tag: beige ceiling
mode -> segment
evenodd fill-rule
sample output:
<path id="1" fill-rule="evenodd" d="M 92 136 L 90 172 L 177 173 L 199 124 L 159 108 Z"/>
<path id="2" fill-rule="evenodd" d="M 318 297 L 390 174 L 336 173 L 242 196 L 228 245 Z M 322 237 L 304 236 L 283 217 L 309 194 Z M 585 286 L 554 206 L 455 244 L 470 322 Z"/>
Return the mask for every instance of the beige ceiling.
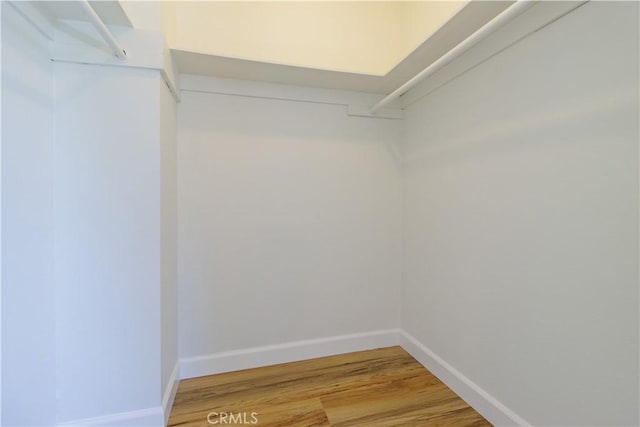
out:
<path id="1" fill-rule="evenodd" d="M 390 93 L 509 6 L 513 1 L 369 1 L 365 0 L 323 1 L 218 1 L 204 0 L 147 2 L 119 1 L 91 1 L 92 5 L 107 24 L 163 31 L 180 72 L 218 77 L 377 93 Z M 86 20 L 84 15 L 74 1 L 33 2 L 52 19 Z"/>
<path id="2" fill-rule="evenodd" d="M 169 44 L 173 49 L 226 57 L 326 70 L 383 76 L 466 5 L 466 1 L 199 1 L 182 1 L 162 4 L 167 20 L 166 31 Z"/>
<path id="3" fill-rule="evenodd" d="M 184 73 L 335 89 L 353 90 L 376 93 L 388 93 L 405 82 L 509 6 L 512 1 L 430 2 L 347 2 L 266 2 L 185 2 L 167 3 L 164 11 L 166 32 L 179 70 Z M 225 24 L 215 27 L 220 20 Z"/>

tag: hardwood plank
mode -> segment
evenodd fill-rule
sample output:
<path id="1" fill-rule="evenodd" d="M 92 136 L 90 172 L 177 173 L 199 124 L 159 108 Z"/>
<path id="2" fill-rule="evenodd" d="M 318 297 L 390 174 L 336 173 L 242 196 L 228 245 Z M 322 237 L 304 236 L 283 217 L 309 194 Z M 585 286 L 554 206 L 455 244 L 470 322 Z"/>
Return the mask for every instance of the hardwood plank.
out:
<path id="1" fill-rule="evenodd" d="M 455 425 L 468 425 L 459 414 L 463 414 L 465 409 L 470 409 L 466 403 L 456 396 L 444 385 L 436 385 L 431 387 L 428 393 L 417 392 L 413 390 L 385 394 L 373 393 L 366 397 L 362 396 L 355 399 L 347 399 L 336 401 L 332 398 L 322 400 L 323 406 L 332 426 L 366 426 L 429 425 L 435 424 L 436 419 L 446 420 L 450 419 L 455 421 Z M 424 424 L 419 423 L 421 420 Z"/>
<path id="2" fill-rule="evenodd" d="M 259 402 L 275 405 L 292 400 L 323 396 L 329 393 L 336 393 L 344 389 L 363 387 L 387 387 L 389 381 L 382 373 L 391 372 L 396 376 L 415 376 L 416 368 L 424 370 L 420 365 L 409 366 L 407 362 L 407 354 L 399 347 L 363 353 L 361 352 L 247 370 L 185 380 L 181 381 L 174 405 L 174 411 L 190 412 L 192 404 L 198 405 L 202 399 L 207 399 L 215 402 L 216 406 L 232 405 L 238 402 Z"/>
<path id="3" fill-rule="evenodd" d="M 230 405 L 221 405 L 216 402 L 210 404 L 206 401 L 201 402 L 198 406 L 192 407 L 190 412 L 177 414 L 172 413 L 169 424 L 170 426 L 193 427 L 212 426 L 208 421 L 208 416 L 213 412 L 218 413 L 211 416 L 211 421 L 218 421 L 219 425 L 248 425 L 252 424 L 254 413 L 259 426 L 272 427 L 293 427 L 330 426 L 319 399 L 308 399 L 298 401 L 286 402 L 276 405 L 263 404 L 259 402 L 240 402 Z M 222 423 L 220 419 L 221 413 L 232 414 L 240 417 L 241 421 L 234 423 Z"/>
<path id="4" fill-rule="evenodd" d="M 399 346 L 321 358 L 184 380 L 180 382 L 168 426 L 210 426 L 206 417 L 211 412 L 239 414 L 256 412 L 259 426 L 287 427 L 332 426 L 484 426 L 491 425 L 401 348 Z"/>

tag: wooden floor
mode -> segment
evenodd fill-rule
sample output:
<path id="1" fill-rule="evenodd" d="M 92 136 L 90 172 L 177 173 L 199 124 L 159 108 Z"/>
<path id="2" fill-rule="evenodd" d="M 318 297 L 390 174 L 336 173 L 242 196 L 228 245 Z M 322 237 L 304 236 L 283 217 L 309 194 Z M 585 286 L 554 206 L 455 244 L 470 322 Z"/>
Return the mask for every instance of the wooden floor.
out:
<path id="1" fill-rule="evenodd" d="M 491 425 L 399 346 L 322 358 L 184 380 L 180 383 L 169 422 L 171 426 L 252 425 L 276 427 L 353 426 L 379 427 L 394 426 L 489 426 Z"/>

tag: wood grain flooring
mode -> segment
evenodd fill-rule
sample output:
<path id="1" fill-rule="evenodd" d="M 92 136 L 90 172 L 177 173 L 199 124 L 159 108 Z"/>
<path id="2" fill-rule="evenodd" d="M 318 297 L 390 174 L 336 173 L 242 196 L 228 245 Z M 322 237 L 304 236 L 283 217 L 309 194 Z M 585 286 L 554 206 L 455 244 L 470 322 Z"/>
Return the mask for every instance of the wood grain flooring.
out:
<path id="1" fill-rule="evenodd" d="M 488 422 L 401 348 L 396 346 L 240 371 L 184 380 L 180 382 L 168 426 L 201 427 L 215 425 L 252 425 L 273 427 L 350 426 L 375 427 L 406 426 L 491 426 Z"/>

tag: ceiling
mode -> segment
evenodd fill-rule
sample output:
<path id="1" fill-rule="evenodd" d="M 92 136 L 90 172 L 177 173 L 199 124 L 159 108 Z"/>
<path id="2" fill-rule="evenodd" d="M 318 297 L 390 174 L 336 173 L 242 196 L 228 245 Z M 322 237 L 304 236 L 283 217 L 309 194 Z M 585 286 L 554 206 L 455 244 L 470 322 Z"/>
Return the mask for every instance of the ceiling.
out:
<path id="1" fill-rule="evenodd" d="M 183 73 L 212 76 L 216 77 L 249 80 L 323 88 L 360 91 L 374 93 L 388 93 L 394 90 L 440 57 L 512 4 L 512 1 L 471 1 L 421 44 L 387 73 L 383 75 L 345 72 L 286 65 L 276 63 L 223 56 L 177 48 L 171 48 L 178 70 Z"/>
<path id="2" fill-rule="evenodd" d="M 432 63 L 493 18 L 511 5 L 514 1 L 486 1 L 472 0 L 457 8 L 445 18 L 445 23 L 438 24 L 434 30 L 426 30 L 431 33 L 414 49 L 409 49 L 403 58 L 397 57 L 397 64 L 387 71 L 378 72 L 352 71 L 338 71 L 321 66 L 305 66 L 287 65 L 281 61 L 264 58 L 259 59 L 234 56 L 230 51 L 220 54 L 188 48 L 176 36 L 175 9 L 179 2 L 161 2 L 158 7 L 175 22 L 170 25 L 161 26 L 179 72 L 189 74 L 257 81 L 332 89 L 348 90 L 384 94 L 391 92 Z M 86 21 L 86 16 L 74 1 L 34 1 L 33 3 L 53 21 L 60 19 Z M 92 6 L 107 25 L 134 27 L 119 1 L 91 1 Z M 374 53 L 383 47 L 376 45 L 385 36 L 398 37 L 388 32 L 371 38 L 367 50 Z M 238 36 L 252 35 L 251 27 L 235 21 L 229 28 L 240 26 L 234 30 Z M 304 26 L 297 23 L 299 32 L 304 31 Z M 217 46 L 227 46 L 224 38 Z M 180 23 L 183 27 L 189 24 L 189 19 Z M 267 1 L 262 5 L 281 3 Z M 340 32 L 341 28 L 336 27 L 335 31 Z M 334 36 L 333 40 L 340 40 Z"/>

